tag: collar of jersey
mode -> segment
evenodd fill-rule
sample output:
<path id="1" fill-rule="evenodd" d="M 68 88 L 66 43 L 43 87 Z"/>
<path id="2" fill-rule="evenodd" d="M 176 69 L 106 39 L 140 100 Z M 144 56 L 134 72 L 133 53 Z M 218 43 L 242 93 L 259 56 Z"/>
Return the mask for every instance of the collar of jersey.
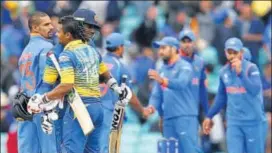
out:
<path id="1" fill-rule="evenodd" d="M 64 50 L 72 50 L 73 48 L 78 47 L 86 44 L 81 40 L 74 40 L 70 42 L 65 46 Z"/>

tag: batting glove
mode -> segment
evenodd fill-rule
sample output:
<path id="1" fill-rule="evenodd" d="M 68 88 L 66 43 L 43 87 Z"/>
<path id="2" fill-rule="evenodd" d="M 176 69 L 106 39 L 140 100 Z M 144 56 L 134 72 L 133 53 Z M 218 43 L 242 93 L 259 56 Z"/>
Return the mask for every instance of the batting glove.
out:
<path id="1" fill-rule="evenodd" d="M 130 88 L 128 86 L 124 85 L 122 86 L 121 87 L 121 94 L 119 94 L 119 101 L 118 101 L 120 104 L 127 105 L 130 101 L 132 97 L 132 92 Z"/>
<path id="2" fill-rule="evenodd" d="M 42 110 L 40 106 L 40 105 L 42 102 L 42 96 L 40 94 L 36 94 L 32 96 L 29 100 L 27 106 L 27 110 L 30 114 L 35 113 L 40 113 Z"/>
<path id="3" fill-rule="evenodd" d="M 41 119 L 41 123 L 42 121 L 41 125 L 43 132 L 50 135 L 51 133 L 52 135 L 53 127 L 53 120 L 50 119 L 49 114 L 46 114 L 42 116 Z"/>

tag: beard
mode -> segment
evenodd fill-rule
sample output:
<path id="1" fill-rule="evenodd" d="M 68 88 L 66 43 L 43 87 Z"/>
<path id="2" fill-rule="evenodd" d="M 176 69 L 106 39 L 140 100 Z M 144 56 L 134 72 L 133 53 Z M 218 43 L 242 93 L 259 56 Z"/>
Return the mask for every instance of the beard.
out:
<path id="1" fill-rule="evenodd" d="M 191 48 L 189 48 L 185 47 L 187 48 L 182 48 L 182 50 L 185 54 L 189 55 L 193 53 L 193 49 Z"/>
<path id="2" fill-rule="evenodd" d="M 163 57 L 162 59 L 164 64 L 168 64 L 170 60 L 170 57 Z"/>

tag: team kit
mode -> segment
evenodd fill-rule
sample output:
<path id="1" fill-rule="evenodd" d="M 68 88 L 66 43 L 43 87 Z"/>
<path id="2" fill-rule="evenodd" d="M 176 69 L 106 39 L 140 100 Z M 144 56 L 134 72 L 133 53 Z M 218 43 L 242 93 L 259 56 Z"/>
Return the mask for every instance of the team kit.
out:
<path id="1" fill-rule="evenodd" d="M 152 42 L 152 46 L 163 61 L 161 68 L 157 70 L 152 69 L 148 70 L 148 78 L 153 81 L 153 84 L 148 106 L 144 107 L 132 90 L 131 77 L 129 71 L 121 61 L 124 52 L 131 44 L 122 34 L 113 32 L 106 37 L 106 53 L 103 57 L 96 48 L 92 39 L 96 31 L 101 29 L 96 20 L 96 14 L 91 10 L 79 9 L 71 15 L 62 17 L 59 22 L 58 32 L 54 35 L 50 17 L 46 13 L 36 12 L 31 15 L 28 22 L 31 37 L 20 58 L 18 63 L 20 71 L 20 91 L 13 100 L 12 113 L 18 122 L 18 153 L 120 153 L 120 147 L 125 110 L 127 104 L 132 107 L 146 119 L 156 111 L 159 115 L 162 126 L 162 139 L 157 140 L 157 153 L 203 153 L 199 145 L 199 127 L 201 123 L 203 133 L 209 135 L 213 126 L 213 117 L 226 107 L 227 132 L 226 141 L 228 153 L 264 153 L 267 123 L 264 111 L 260 73 L 256 65 L 249 60 L 249 51 L 237 37 L 229 38 L 225 43 L 224 51 L 228 62 L 220 71 L 220 79 L 218 91 L 213 106 L 208 106 L 207 90 L 205 84 L 206 77 L 203 59 L 194 52 L 195 34 L 189 29 L 180 30 L 178 38 L 170 37 L 164 37 L 160 40 Z M 201 106 L 205 114 L 205 120 L 199 124 L 199 106 Z M 53 41 L 53 37 L 57 37 L 57 42 Z"/>

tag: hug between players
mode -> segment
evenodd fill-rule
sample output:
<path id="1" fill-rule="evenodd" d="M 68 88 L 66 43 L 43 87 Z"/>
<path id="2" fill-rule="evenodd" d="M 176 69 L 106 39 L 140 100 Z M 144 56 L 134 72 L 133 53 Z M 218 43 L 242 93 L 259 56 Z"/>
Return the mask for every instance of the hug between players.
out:
<path id="1" fill-rule="evenodd" d="M 95 3 L 87 1 L 77 2 L 57 2 L 53 4 L 53 9 L 33 11 L 23 18 L 27 29 L 24 34 L 16 35 L 15 25 L 1 24 L 5 31 L 1 35 L 1 49 L 5 54 L 1 56 L 1 124 L 9 125 L 8 132 L 14 126 L 16 135 L 4 135 L 8 144 L 4 152 L 11 153 L 140 153 L 225 153 L 265 153 L 271 151 L 271 4 L 244 1 L 227 4 L 223 2 L 219 4 L 211 1 L 200 1 L 195 4 L 200 11 L 194 15 L 189 15 L 195 8 L 183 2 L 138 1 L 133 2 L 105 1 Z M 139 7 L 147 6 L 146 13 L 141 15 L 145 18 L 128 37 L 127 33 L 133 24 L 126 25 L 125 20 L 136 10 L 145 9 Z M 1 3 L 11 21 L 16 21 L 14 11 L 19 8 L 33 3 L 6 2 Z M 17 54 L 13 53 L 19 48 L 13 48 L 11 42 L 16 44 L 22 35 L 29 35 L 29 39 Z M 107 6 L 108 16 L 114 19 L 107 19 L 109 23 L 101 24 L 101 6 Z M 136 142 L 145 140 L 145 127 L 149 127 L 146 136 L 153 130 L 159 135 L 143 143 Z M 17 74 L 8 72 L 9 67 L 3 63 L 6 56 L 11 66 L 18 67 Z M 165 21 L 165 25 L 159 23 L 164 21 L 157 19 L 165 11 L 162 6 L 167 6 L 168 17 Z M 80 6 L 64 13 L 56 15 L 56 8 L 69 9 L 73 5 Z M 124 5 L 123 9 L 127 8 L 127 18 L 120 19 L 121 10 L 117 5 Z M 137 145 L 127 145 L 133 137 L 142 139 L 135 141 Z M 261 16 L 259 5 L 270 5 L 267 11 L 263 7 Z M 136 120 L 141 127 L 137 130 L 135 124 L 128 125 Z M 44 5 L 52 2 L 41 1 L 40 5 Z M 136 132 L 128 136 L 130 128 Z M 6 120 L 11 115 L 16 121 Z M 1 132 L 7 127 L 1 125 Z M 136 57 L 137 48 L 141 53 Z M 6 52 L 12 47 L 14 52 Z M 10 34 L 4 28 L 10 28 Z M 6 23 L 10 20 L 3 18 Z M 171 24 L 172 19 L 176 22 Z"/>

